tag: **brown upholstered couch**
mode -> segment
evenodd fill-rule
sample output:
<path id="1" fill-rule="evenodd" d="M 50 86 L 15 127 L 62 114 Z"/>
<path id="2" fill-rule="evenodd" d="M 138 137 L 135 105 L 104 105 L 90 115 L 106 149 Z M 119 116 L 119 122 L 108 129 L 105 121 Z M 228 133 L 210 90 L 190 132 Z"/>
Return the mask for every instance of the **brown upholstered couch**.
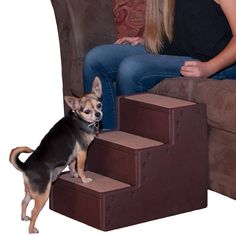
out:
<path id="1" fill-rule="evenodd" d="M 60 42 L 62 63 L 63 93 L 66 95 L 74 94 L 79 95 L 83 94 L 82 73 L 83 59 L 88 50 L 94 46 L 106 43 L 113 43 L 117 36 L 130 35 L 130 36 L 141 35 L 144 28 L 144 16 L 145 0 L 51 0 L 54 9 L 57 22 Z M 209 137 L 208 139 L 209 145 L 209 188 L 215 191 L 230 197 L 236 199 L 236 96 L 236 80 L 225 80 L 217 81 L 209 79 L 191 79 L 178 78 L 174 79 L 167 79 L 162 82 L 153 88 L 150 92 L 152 92 L 207 104 Z"/>

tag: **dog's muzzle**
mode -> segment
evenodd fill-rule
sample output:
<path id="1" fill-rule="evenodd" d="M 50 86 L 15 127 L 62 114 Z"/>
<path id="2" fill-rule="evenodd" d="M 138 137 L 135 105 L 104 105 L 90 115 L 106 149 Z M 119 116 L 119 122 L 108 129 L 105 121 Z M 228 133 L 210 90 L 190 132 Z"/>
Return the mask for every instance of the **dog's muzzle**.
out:
<path id="1" fill-rule="evenodd" d="M 102 119 L 103 113 L 101 112 L 96 112 L 95 115 L 97 123 L 98 122 Z"/>

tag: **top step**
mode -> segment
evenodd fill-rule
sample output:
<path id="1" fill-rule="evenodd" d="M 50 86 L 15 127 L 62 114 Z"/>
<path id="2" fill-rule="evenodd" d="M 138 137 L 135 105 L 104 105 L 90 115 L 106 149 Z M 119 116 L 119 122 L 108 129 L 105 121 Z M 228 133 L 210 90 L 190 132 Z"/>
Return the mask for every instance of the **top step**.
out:
<path id="1" fill-rule="evenodd" d="M 117 103 L 117 110 L 118 115 L 117 118 L 117 126 L 118 130 L 132 134 L 160 141 L 166 144 L 173 142 L 173 134 L 175 127 L 174 121 L 176 118 L 176 112 L 178 111 L 182 113 L 196 109 L 199 106 L 195 103 L 174 98 L 167 97 L 149 93 L 140 94 L 128 96 L 122 96 L 118 98 Z"/>
<path id="2" fill-rule="evenodd" d="M 145 93 L 141 94 L 134 95 L 128 96 L 126 96 L 125 99 L 144 103 L 166 108 L 169 109 L 175 108 L 192 105 L 195 104 L 195 103 L 174 98 L 163 96 L 158 95 L 149 93 Z"/>

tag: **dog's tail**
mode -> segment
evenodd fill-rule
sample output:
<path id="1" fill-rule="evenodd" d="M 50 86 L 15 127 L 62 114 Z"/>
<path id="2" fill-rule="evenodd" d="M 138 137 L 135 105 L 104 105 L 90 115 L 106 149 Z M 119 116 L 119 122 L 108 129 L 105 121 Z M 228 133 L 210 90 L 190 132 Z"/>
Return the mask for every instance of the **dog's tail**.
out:
<path id="1" fill-rule="evenodd" d="M 34 151 L 28 147 L 18 147 L 13 149 L 11 150 L 13 151 L 11 151 L 9 160 L 16 169 L 22 172 L 24 172 L 26 168 L 25 164 L 19 160 L 19 155 L 22 153 L 30 153 Z"/>

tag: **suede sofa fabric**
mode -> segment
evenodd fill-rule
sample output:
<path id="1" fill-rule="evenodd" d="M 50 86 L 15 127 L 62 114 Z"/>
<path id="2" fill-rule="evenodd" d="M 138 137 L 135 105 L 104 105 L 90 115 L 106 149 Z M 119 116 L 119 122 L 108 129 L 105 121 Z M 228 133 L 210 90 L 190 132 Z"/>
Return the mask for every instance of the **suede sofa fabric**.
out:
<path id="1" fill-rule="evenodd" d="M 84 57 L 89 50 L 95 46 L 108 43 L 114 43 L 116 36 L 112 0 L 50 0 L 54 9 L 58 30 L 60 45 L 62 67 L 63 89 L 63 95 L 69 95 L 74 94 L 78 96 L 83 95 L 83 87 L 82 72 Z"/>

